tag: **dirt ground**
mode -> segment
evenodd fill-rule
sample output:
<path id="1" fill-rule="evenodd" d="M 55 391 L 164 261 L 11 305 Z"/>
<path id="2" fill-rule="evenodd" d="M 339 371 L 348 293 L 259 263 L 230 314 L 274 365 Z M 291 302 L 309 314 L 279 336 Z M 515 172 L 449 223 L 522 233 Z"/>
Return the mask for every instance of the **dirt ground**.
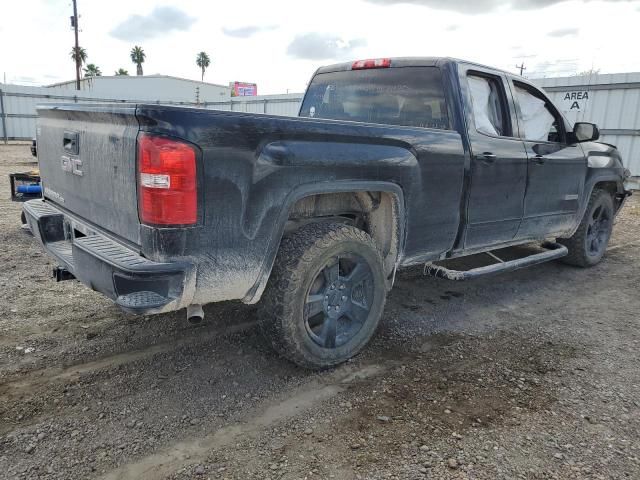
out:
<path id="1" fill-rule="evenodd" d="M 52 264 L 20 226 L 20 204 L 10 202 L 7 173 L 33 168 L 27 145 L 0 146 L 0 237 L 0 478 L 21 479 L 603 479 L 640 478 L 640 268 L 640 200 L 633 196 L 619 218 L 606 260 L 588 271 L 554 263 L 461 284 L 422 276 L 420 268 L 401 273 L 389 298 L 380 331 L 365 352 L 347 364 L 329 372 L 309 373 L 276 357 L 258 334 L 255 307 L 232 302 L 207 306 L 205 323 L 195 326 L 186 323 L 184 312 L 146 317 L 125 316 L 111 302 L 74 281 L 56 283 L 49 277 Z"/>

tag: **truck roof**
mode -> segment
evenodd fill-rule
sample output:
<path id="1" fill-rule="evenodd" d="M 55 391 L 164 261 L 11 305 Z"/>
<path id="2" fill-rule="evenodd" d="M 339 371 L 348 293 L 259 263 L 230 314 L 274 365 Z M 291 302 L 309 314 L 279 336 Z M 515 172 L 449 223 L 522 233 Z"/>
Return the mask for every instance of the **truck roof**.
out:
<path id="1" fill-rule="evenodd" d="M 391 61 L 391 67 L 428 66 L 439 66 L 446 63 L 464 63 L 506 74 L 511 75 L 514 74 L 494 67 L 484 65 L 479 63 L 451 57 L 389 57 Z M 351 70 L 354 61 L 343 62 L 320 67 L 315 74 Z"/>

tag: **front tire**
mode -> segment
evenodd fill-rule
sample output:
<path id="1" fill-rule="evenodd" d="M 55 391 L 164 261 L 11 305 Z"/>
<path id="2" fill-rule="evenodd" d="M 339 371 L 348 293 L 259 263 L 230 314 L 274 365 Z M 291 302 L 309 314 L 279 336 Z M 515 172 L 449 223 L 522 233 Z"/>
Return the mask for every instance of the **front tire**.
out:
<path id="1" fill-rule="evenodd" d="M 570 253 L 562 259 L 566 263 L 581 267 L 590 267 L 599 263 L 604 255 L 612 232 L 614 217 L 614 209 L 613 198 L 609 192 L 599 189 L 594 189 L 589 200 L 583 219 L 573 236 L 567 239 L 558 239 L 558 242 L 566 246 Z"/>
<path id="2" fill-rule="evenodd" d="M 295 363 L 306 368 L 319 369 L 330 367 L 341 363 L 356 355 L 369 341 L 378 326 L 384 307 L 386 292 L 382 258 L 373 240 L 367 233 L 352 226 L 341 224 L 318 223 L 305 226 L 283 239 L 263 299 L 260 315 L 260 325 L 265 336 L 278 353 Z"/>

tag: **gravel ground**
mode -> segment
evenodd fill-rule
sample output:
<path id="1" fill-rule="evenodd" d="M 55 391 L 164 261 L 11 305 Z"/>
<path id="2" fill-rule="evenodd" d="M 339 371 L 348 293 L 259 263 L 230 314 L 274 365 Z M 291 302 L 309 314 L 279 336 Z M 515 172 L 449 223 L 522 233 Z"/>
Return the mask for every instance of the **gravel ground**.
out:
<path id="1" fill-rule="evenodd" d="M 206 321 L 197 327 L 186 323 L 183 312 L 138 318 L 123 314 L 107 300 L 74 281 L 56 283 L 49 278 L 52 264 L 19 225 L 20 204 L 11 203 L 6 180 L 0 198 L 1 271 L 0 288 L 0 478 L 21 479 L 326 479 L 577 479 L 640 478 L 639 260 L 640 202 L 633 196 L 619 218 L 606 260 L 589 271 L 553 263 L 462 284 L 422 277 L 420 268 L 401 272 L 390 296 L 379 333 L 363 354 L 331 372 L 309 373 L 274 356 L 256 330 L 256 308 L 233 302 L 206 306 Z M 0 175 L 33 168 L 27 145 L 0 146 Z"/>

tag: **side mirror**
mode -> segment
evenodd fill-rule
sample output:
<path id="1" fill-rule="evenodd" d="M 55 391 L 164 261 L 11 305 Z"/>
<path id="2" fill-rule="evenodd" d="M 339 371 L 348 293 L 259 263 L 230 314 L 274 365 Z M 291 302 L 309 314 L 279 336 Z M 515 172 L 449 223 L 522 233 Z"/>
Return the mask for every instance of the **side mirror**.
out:
<path id="1" fill-rule="evenodd" d="M 573 132 L 577 142 L 582 142 L 593 141 L 598 140 L 599 136 L 599 131 L 596 125 L 592 123 L 584 122 L 578 122 L 574 124 Z"/>

